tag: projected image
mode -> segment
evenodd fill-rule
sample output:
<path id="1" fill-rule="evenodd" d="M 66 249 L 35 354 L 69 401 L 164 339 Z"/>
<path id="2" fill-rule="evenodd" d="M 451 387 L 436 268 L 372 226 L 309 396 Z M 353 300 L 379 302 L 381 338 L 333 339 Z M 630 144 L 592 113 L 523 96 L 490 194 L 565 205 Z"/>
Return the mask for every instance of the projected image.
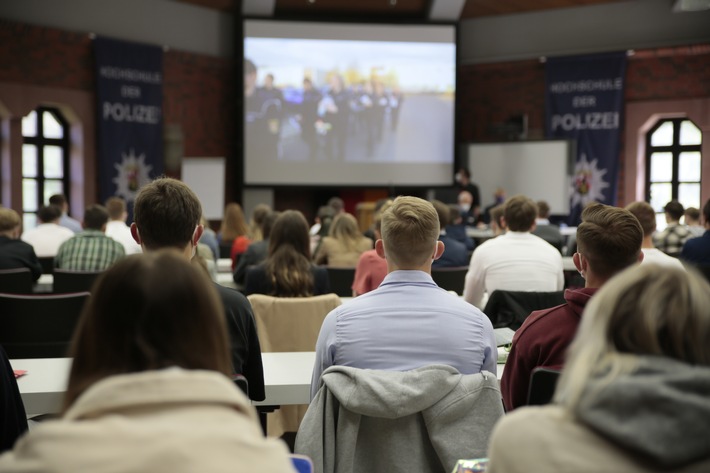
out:
<path id="1" fill-rule="evenodd" d="M 256 157 L 262 163 L 451 163 L 453 154 L 455 75 L 455 45 L 448 43 L 433 43 L 265 38 L 246 37 L 244 45 L 245 143 L 247 161 Z"/>

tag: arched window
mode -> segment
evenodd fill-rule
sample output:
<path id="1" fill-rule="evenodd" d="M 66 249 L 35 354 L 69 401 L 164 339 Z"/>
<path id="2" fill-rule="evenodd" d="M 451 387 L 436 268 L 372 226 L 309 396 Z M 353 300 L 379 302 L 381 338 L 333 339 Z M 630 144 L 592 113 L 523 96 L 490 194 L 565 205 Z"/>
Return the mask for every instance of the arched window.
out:
<path id="1" fill-rule="evenodd" d="M 656 212 L 656 218 L 659 231 L 666 227 L 663 208 L 670 200 L 678 200 L 685 208 L 690 207 L 700 208 L 701 190 L 701 148 L 702 136 L 701 131 L 693 122 L 686 118 L 662 119 L 648 132 L 646 138 L 647 161 L 646 190 L 646 197 Z"/>
<path id="2" fill-rule="evenodd" d="M 66 194 L 68 187 L 68 125 L 57 109 L 45 107 L 40 107 L 23 117 L 22 124 L 23 145 L 22 152 L 22 188 L 23 228 L 28 229 L 37 225 L 37 218 L 36 213 L 40 206 L 47 204 L 49 197 L 55 194 Z"/>

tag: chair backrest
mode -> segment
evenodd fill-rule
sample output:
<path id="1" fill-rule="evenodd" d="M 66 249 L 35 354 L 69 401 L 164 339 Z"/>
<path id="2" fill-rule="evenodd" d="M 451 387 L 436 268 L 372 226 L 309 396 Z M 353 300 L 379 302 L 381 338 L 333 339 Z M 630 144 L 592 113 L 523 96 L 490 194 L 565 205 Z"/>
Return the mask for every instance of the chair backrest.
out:
<path id="1" fill-rule="evenodd" d="M 42 273 L 45 274 L 52 274 L 54 270 L 54 259 L 53 255 L 48 257 L 38 257 L 38 259 L 42 268 Z"/>
<path id="2" fill-rule="evenodd" d="M 340 298 L 335 294 L 329 294 L 311 297 L 297 298 L 282 298 L 258 294 L 254 294 L 247 296 L 253 309 L 262 352 L 287 352 L 314 351 L 317 338 L 324 318 L 333 309 L 341 304 Z"/>
<path id="3" fill-rule="evenodd" d="M 561 371 L 543 367 L 538 367 L 533 370 L 531 375 L 528 393 L 527 405 L 542 405 L 550 403 L 552 400 L 560 373 Z"/>
<path id="4" fill-rule="evenodd" d="M 352 297 L 352 285 L 354 278 L 355 268 L 327 267 L 328 275 L 331 291 L 341 297 Z"/>
<path id="5" fill-rule="evenodd" d="M 486 305 L 483 311 L 489 318 L 495 328 L 508 327 L 514 330 L 518 329 L 532 311 L 550 308 L 565 303 L 564 295 L 564 291 L 543 292 L 508 291 L 500 290 L 495 290 L 490 296 Z"/>
<path id="6" fill-rule="evenodd" d="M 454 291 L 459 295 L 463 295 L 466 274 L 468 270 L 468 266 L 462 266 L 464 267 L 432 268 L 431 276 L 434 281 L 438 286 L 448 291 Z"/>
<path id="7" fill-rule="evenodd" d="M 89 296 L 87 292 L 59 295 L 22 295 L 0 294 L 0 342 L 10 359 L 25 358 L 49 358 L 66 357 L 70 341 L 84 305 Z"/>
<path id="8" fill-rule="evenodd" d="M 29 268 L 15 268 L 13 269 L 6 269 L 0 270 L 0 292 L 4 293 L 23 294 L 32 294 L 33 283 L 32 276 Z"/>
<path id="9" fill-rule="evenodd" d="M 71 271 L 58 268 L 54 270 L 53 281 L 53 292 L 57 294 L 90 291 L 95 281 L 102 272 L 103 271 Z"/>

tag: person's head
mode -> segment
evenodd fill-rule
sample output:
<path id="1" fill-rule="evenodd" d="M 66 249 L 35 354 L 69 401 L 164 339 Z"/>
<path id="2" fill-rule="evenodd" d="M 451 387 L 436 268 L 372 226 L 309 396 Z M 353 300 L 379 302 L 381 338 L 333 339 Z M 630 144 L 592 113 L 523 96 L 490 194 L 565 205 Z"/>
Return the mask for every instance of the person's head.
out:
<path id="1" fill-rule="evenodd" d="M 19 214 L 11 208 L 0 207 L 0 235 L 13 239 L 19 238 L 21 220 Z"/>
<path id="2" fill-rule="evenodd" d="M 453 204 L 448 204 L 449 212 L 449 224 L 454 225 L 458 225 L 462 223 L 461 209 L 457 205 Z"/>
<path id="3" fill-rule="evenodd" d="M 148 250 L 171 247 L 185 251 L 189 248 L 191 253 L 192 249 L 196 247 L 203 230 L 200 220 L 202 215 L 202 208 L 198 196 L 184 183 L 175 179 L 165 177 L 157 179 L 141 188 L 138 193 L 134 202 L 134 222 L 131 226 L 132 233 L 136 241 Z"/>
<path id="4" fill-rule="evenodd" d="M 439 221 L 440 229 L 444 229 L 451 222 L 450 217 L 450 210 L 448 205 L 438 200 L 434 200 L 431 202 L 438 216 Z"/>
<path id="5" fill-rule="evenodd" d="M 694 270 L 666 267 L 650 264 L 640 266 L 617 275 L 594 296 L 586 307 L 578 332 L 570 348 L 569 357 L 555 393 L 555 398 L 573 412 L 587 383 L 592 377 L 600 377 L 603 384 L 634 369 L 638 355 L 661 356 L 695 365 L 710 366 L 710 310 L 710 284 Z"/>
<path id="6" fill-rule="evenodd" d="M 664 206 L 664 208 L 667 223 L 677 223 L 684 214 L 684 209 L 682 204 L 675 200 L 673 200 L 669 202 Z"/>
<path id="7" fill-rule="evenodd" d="M 270 73 L 265 76 L 264 81 L 264 87 L 267 89 L 272 89 L 274 86 L 274 75 Z"/>
<path id="8" fill-rule="evenodd" d="M 125 200 L 119 197 L 114 196 L 106 200 L 105 206 L 111 221 L 120 221 L 125 222 L 127 215 L 126 204 Z"/>
<path id="9" fill-rule="evenodd" d="M 222 241 L 227 242 L 231 241 L 240 236 L 248 235 L 249 231 L 249 228 L 242 209 L 238 203 L 233 202 L 226 205 L 220 229 Z"/>
<path id="10" fill-rule="evenodd" d="M 329 78 L 329 84 L 335 93 L 342 91 L 344 89 L 344 85 L 343 78 L 338 74 L 332 74 Z"/>
<path id="11" fill-rule="evenodd" d="M 175 366 L 187 369 L 214 370 L 228 375 L 232 373 L 223 307 L 212 284 L 199 268 L 182 259 L 177 252 L 166 250 L 126 257 L 115 264 L 98 278 L 91 295 L 83 310 L 69 350 L 73 360 L 65 402 L 66 409 L 91 385 L 109 376 L 160 369 Z"/>
<path id="12" fill-rule="evenodd" d="M 516 195 L 505 201 L 504 208 L 504 217 L 508 230 L 515 232 L 528 232 L 532 230 L 537 216 L 537 204 L 531 199 L 523 195 Z"/>
<path id="13" fill-rule="evenodd" d="M 311 268 L 310 240 L 308 224 L 302 213 L 294 210 L 287 210 L 280 214 L 273 225 L 269 239 L 268 257 L 266 261 L 266 271 L 273 284 L 273 295 L 281 297 L 304 297 L 313 295 L 314 283 Z"/>
<path id="14" fill-rule="evenodd" d="M 542 219 L 546 219 L 549 218 L 550 210 L 549 204 L 545 201 L 541 200 L 537 202 L 538 213 L 538 217 Z"/>
<path id="15" fill-rule="evenodd" d="M 329 236 L 343 243 L 347 249 L 354 251 L 356 248 L 358 240 L 361 236 L 355 217 L 348 213 L 343 212 L 337 215 L 334 219 L 329 229 Z"/>
<path id="16" fill-rule="evenodd" d="M 62 212 L 68 212 L 68 203 L 65 195 L 61 194 L 55 194 L 50 197 L 48 201 L 49 205 L 54 205 L 60 208 Z"/>
<path id="17" fill-rule="evenodd" d="M 493 231 L 496 236 L 505 233 L 507 226 L 504 218 L 505 204 L 499 204 L 489 210 L 490 218 L 490 224 Z"/>
<path id="18" fill-rule="evenodd" d="M 642 257 L 641 250 L 643 239 L 643 230 L 637 218 L 627 210 L 598 203 L 594 203 L 585 207 L 581 215 L 582 222 L 577 229 L 577 252 L 574 256 L 575 264 L 587 281 L 588 287 L 597 287 L 624 269 L 640 261 Z"/>
<path id="19" fill-rule="evenodd" d="M 684 216 L 685 224 L 692 226 L 700 226 L 700 210 L 694 207 L 689 207 L 685 209 Z"/>
<path id="20" fill-rule="evenodd" d="M 468 191 L 464 190 L 459 193 L 457 197 L 457 201 L 461 212 L 465 213 L 469 211 L 473 203 L 473 198 L 472 194 Z"/>
<path id="21" fill-rule="evenodd" d="M 264 218 L 262 225 L 262 236 L 264 240 L 269 240 L 272 228 L 274 224 L 280 215 L 280 212 L 272 211 Z"/>
<path id="22" fill-rule="evenodd" d="M 250 228 L 250 233 L 253 241 L 261 240 L 265 238 L 263 235 L 263 225 L 266 218 L 272 211 L 270 206 L 266 204 L 262 203 L 255 206 L 252 212 L 249 226 Z"/>
<path id="23" fill-rule="evenodd" d="M 466 185 L 469 184 L 470 180 L 470 172 L 467 168 L 463 167 L 460 167 L 457 172 L 455 178 L 458 183 L 462 185 Z"/>
<path id="24" fill-rule="evenodd" d="M 344 211 L 344 200 L 339 197 L 333 197 L 328 200 L 328 201 L 327 205 L 330 206 L 333 210 L 335 215 L 336 215 Z"/>
<path id="25" fill-rule="evenodd" d="M 257 69 L 254 63 L 250 60 L 245 58 L 244 61 L 244 88 L 245 96 L 251 96 L 256 88 L 257 73 Z"/>
<path id="26" fill-rule="evenodd" d="M 494 200 L 497 204 L 501 204 L 505 202 L 506 198 L 506 190 L 501 187 L 497 187 L 493 195 L 494 199 Z"/>
<path id="27" fill-rule="evenodd" d="M 106 208 L 100 205 L 96 204 L 90 206 L 85 209 L 84 216 L 82 224 L 84 229 L 91 230 L 104 231 L 107 223 L 109 219 L 109 215 Z"/>
<path id="28" fill-rule="evenodd" d="M 56 205 L 51 204 L 49 205 L 40 207 L 37 212 L 37 217 L 41 223 L 58 223 L 62 215 L 62 211 L 60 207 Z"/>
<path id="29" fill-rule="evenodd" d="M 653 235 L 656 230 L 657 225 L 655 212 L 653 208 L 649 203 L 642 201 L 637 201 L 629 204 L 624 208 L 627 210 L 637 218 L 642 228 L 644 237 L 647 238 Z"/>
<path id="30" fill-rule="evenodd" d="M 388 261 L 388 269 L 420 269 L 430 267 L 432 261 L 440 257 L 443 252 L 443 245 L 438 240 L 440 231 L 438 214 L 431 203 L 419 198 L 408 196 L 401 196 L 396 198 L 390 207 L 382 213 L 382 220 L 381 227 L 382 239 L 376 242 L 377 253 Z"/>

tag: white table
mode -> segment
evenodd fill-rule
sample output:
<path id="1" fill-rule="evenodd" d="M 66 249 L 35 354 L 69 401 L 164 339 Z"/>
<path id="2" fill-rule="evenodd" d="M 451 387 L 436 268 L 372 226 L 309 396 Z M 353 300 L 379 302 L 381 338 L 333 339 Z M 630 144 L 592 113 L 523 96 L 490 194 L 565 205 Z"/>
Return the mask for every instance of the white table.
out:
<path id="1" fill-rule="evenodd" d="M 231 277 L 232 271 L 232 262 L 231 258 L 219 258 L 216 263 L 218 273 L 229 273 Z"/>
<path id="2" fill-rule="evenodd" d="M 39 294 L 44 293 L 51 293 L 53 286 L 53 274 L 42 274 L 34 286 L 34 292 Z M 233 275 L 231 269 L 227 272 L 217 272 L 217 283 L 223 286 L 238 289 L 233 280 Z"/>
<path id="3" fill-rule="evenodd" d="M 60 412 L 71 366 L 71 358 L 49 358 L 47 359 L 17 359 L 9 361 L 14 369 L 28 372 L 17 380 L 27 416 Z M 254 406 L 274 406 L 310 403 L 310 391 L 311 379 L 316 352 L 285 352 L 283 353 L 262 353 L 262 359 L 264 368 L 266 400 L 259 402 L 253 402 Z M 498 363 L 497 375 L 500 380 L 504 365 Z"/>

